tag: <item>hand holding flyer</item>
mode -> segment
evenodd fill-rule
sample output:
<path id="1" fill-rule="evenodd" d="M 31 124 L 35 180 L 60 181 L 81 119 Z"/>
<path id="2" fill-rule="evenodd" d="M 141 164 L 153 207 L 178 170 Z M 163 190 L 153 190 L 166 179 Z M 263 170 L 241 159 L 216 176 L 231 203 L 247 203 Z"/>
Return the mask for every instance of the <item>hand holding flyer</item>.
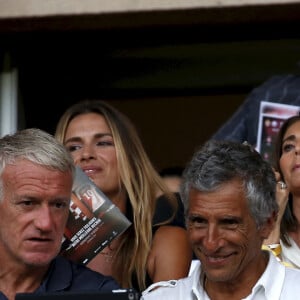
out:
<path id="1" fill-rule="evenodd" d="M 121 212 L 89 178 L 79 167 L 76 167 L 76 174 L 73 186 L 73 192 L 71 198 L 69 216 L 65 231 L 65 240 L 63 241 L 61 253 L 64 256 L 74 261 L 81 263 L 86 264 L 97 254 L 104 248 L 114 239 L 126 230 L 132 224 Z"/>

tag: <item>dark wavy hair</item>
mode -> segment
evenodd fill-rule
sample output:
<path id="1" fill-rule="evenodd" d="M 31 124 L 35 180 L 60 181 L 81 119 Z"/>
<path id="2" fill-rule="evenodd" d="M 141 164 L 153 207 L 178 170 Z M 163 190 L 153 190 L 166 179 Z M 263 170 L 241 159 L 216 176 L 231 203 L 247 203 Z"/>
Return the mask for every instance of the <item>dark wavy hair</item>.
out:
<path id="1" fill-rule="evenodd" d="M 280 227 L 280 237 L 283 243 L 288 246 L 292 246 L 291 245 L 288 238 L 288 231 L 295 231 L 297 228 L 297 221 L 293 213 L 292 206 L 293 201 L 293 197 L 291 193 L 289 195 L 288 203 L 284 212 Z M 280 165 L 280 159 L 282 155 L 282 151 L 283 139 L 287 130 L 295 123 L 300 121 L 300 116 L 296 115 L 289 118 L 285 120 L 280 129 L 278 133 L 275 145 L 274 157 L 275 165 L 276 170 L 280 173 L 282 179 L 284 179 Z"/>

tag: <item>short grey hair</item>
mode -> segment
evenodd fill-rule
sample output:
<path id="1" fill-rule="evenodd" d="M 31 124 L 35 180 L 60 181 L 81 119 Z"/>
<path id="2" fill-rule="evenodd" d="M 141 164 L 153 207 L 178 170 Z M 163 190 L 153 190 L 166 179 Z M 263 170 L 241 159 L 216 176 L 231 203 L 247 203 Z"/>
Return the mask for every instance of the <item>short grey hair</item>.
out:
<path id="1" fill-rule="evenodd" d="M 57 170 L 63 172 L 71 171 L 73 178 L 75 173 L 75 168 L 73 160 L 71 156 L 62 144 L 55 139 L 52 135 L 42 130 L 35 128 L 30 128 L 28 129 L 20 130 L 13 134 L 3 136 L 0 140 L 0 200 L 2 197 L 3 189 L 2 174 L 7 164 L 12 164 L 19 159 L 24 159 L 53 170 Z"/>
<path id="2" fill-rule="evenodd" d="M 201 191 L 208 192 L 213 191 L 223 184 L 236 179 L 241 180 L 244 190 L 250 212 L 258 227 L 265 223 L 272 213 L 278 213 L 278 206 L 276 200 L 276 181 L 274 172 L 270 164 L 262 158 L 260 154 L 247 144 L 240 144 L 235 142 L 210 140 L 203 145 L 194 155 L 190 162 L 187 165 L 183 175 L 183 180 L 180 193 L 185 206 L 186 214 L 189 208 L 189 196 L 191 188 Z"/>

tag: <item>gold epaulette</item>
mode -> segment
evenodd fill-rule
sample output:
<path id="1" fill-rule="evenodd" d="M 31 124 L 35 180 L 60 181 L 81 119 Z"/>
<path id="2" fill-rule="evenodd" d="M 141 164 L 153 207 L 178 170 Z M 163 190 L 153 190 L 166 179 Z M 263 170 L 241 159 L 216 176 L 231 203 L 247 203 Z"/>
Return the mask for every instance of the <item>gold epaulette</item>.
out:
<path id="1" fill-rule="evenodd" d="M 275 256 L 277 260 L 285 266 L 294 268 L 295 267 L 291 264 L 287 262 L 282 261 L 280 256 L 282 251 L 281 245 L 279 244 L 272 244 L 270 245 L 262 245 L 262 250 L 266 250 L 269 251 Z"/>

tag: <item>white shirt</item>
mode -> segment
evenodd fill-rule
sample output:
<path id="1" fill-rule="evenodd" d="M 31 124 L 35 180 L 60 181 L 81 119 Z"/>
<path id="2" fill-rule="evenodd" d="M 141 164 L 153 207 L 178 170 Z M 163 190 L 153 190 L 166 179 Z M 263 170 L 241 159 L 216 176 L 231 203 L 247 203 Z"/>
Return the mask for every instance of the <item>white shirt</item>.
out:
<path id="1" fill-rule="evenodd" d="M 284 262 L 290 263 L 292 265 L 297 268 L 300 268 L 300 250 L 298 246 L 292 238 L 288 237 L 289 242 L 291 243 L 291 247 L 285 246 L 283 242 L 281 240 L 280 242 L 282 251 L 281 252 L 281 260 Z"/>
<path id="2" fill-rule="evenodd" d="M 273 255 L 269 255 L 269 261 L 266 269 L 252 290 L 252 293 L 243 300 L 291 300 L 300 299 L 300 270 L 286 267 L 279 263 Z M 144 291 L 141 299 L 146 300 L 196 300 L 208 300 L 210 299 L 203 288 L 201 275 L 201 265 L 199 261 L 192 274 L 188 277 L 178 280 L 165 281 L 153 284 Z M 151 291 L 155 286 L 159 286 L 160 287 L 152 291 Z"/>

